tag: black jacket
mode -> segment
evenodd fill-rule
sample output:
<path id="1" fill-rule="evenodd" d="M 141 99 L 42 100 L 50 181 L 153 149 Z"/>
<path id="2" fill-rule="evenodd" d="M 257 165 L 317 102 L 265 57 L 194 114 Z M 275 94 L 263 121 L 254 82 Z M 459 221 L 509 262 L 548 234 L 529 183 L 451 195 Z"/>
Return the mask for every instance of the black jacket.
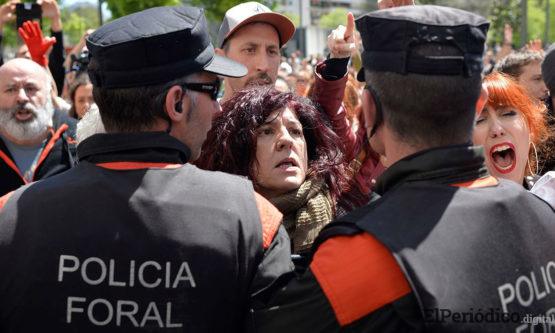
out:
<path id="1" fill-rule="evenodd" d="M 76 150 L 74 143 L 76 120 L 67 116 L 63 112 L 55 111 L 53 118 L 53 127 L 50 131 L 44 145 L 43 150 L 31 181 L 35 181 L 47 178 L 65 171 L 73 167 Z M 0 196 L 16 189 L 28 183 L 22 176 L 21 172 L 17 167 L 6 145 L 0 137 Z"/>
<path id="2" fill-rule="evenodd" d="M 254 192 L 250 181 L 223 173 L 203 171 L 188 163 L 189 148 L 164 132 L 127 134 L 97 134 L 83 141 L 78 147 L 79 165 L 67 172 L 22 188 L 11 195 L 0 214 L 0 332 L 243 332 L 249 303 L 264 293 L 278 278 L 291 270 L 289 240 L 281 224 L 281 213 L 267 201 Z"/>

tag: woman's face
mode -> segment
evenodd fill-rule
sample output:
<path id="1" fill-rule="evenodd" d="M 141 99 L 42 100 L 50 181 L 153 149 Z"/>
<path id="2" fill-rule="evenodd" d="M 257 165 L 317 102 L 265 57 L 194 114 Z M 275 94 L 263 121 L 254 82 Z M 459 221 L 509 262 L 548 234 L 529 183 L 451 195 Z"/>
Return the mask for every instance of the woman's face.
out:
<path id="1" fill-rule="evenodd" d="M 84 115 L 89 109 L 92 104 L 94 103 L 93 96 L 92 92 L 93 88 L 92 84 L 88 84 L 79 86 L 76 90 L 74 100 L 75 109 L 78 119 L 81 119 Z"/>
<path id="2" fill-rule="evenodd" d="M 254 166 L 254 173 L 258 191 L 267 198 L 271 198 L 288 192 L 298 188 L 304 182 L 308 167 L 308 160 L 306 143 L 303 132 L 303 128 L 295 113 L 288 108 L 283 108 L 272 112 L 261 126 L 257 130 L 256 153 L 256 158 L 257 162 Z"/>
<path id="3" fill-rule="evenodd" d="M 514 107 L 502 107 L 494 108 L 488 104 L 477 120 L 474 130 L 473 139 L 475 145 L 483 145 L 488 169 L 493 176 L 512 180 L 522 185 L 528 159 L 530 140 L 528 127 L 525 119 L 522 113 Z"/>

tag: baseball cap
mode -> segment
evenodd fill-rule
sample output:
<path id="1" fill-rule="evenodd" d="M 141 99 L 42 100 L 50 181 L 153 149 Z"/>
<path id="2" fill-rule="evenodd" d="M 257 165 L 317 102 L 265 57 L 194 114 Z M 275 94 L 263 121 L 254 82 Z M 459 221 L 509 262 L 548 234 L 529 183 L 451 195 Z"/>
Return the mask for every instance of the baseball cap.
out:
<path id="1" fill-rule="evenodd" d="M 399 7 L 371 12 L 357 19 L 356 26 L 361 35 L 363 47 L 362 57 L 363 65 L 357 76 L 358 81 L 364 81 L 364 68 L 373 71 L 390 72 L 403 74 L 412 73 L 428 75 L 452 75 L 471 76 L 481 73 L 483 68 L 482 60 L 489 23 L 486 19 L 478 15 L 460 9 L 429 5 Z M 430 43 L 452 46 L 461 51 L 459 56 L 423 56 L 414 54 L 410 51 L 415 47 Z"/>
<path id="2" fill-rule="evenodd" d="M 295 32 L 295 27 L 293 23 L 290 19 L 283 15 L 272 11 L 267 7 L 257 2 L 245 2 L 230 8 L 226 13 L 219 30 L 218 39 L 219 46 L 222 47 L 228 38 L 241 27 L 251 23 L 258 22 L 270 24 L 275 27 L 278 32 L 280 40 L 280 47 L 289 41 Z"/>
<path id="3" fill-rule="evenodd" d="M 176 7 L 157 7 L 119 18 L 99 28 L 87 38 L 86 42 L 90 58 L 89 75 L 93 84 L 98 87 L 109 88 L 124 88 L 162 84 L 196 72 L 205 71 L 224 76 L 241 77 L 247 74 L 246 67 L 227 58 L 215 55 L 214 48 L 211 42 L 203 9 L 177 5 Z"/>

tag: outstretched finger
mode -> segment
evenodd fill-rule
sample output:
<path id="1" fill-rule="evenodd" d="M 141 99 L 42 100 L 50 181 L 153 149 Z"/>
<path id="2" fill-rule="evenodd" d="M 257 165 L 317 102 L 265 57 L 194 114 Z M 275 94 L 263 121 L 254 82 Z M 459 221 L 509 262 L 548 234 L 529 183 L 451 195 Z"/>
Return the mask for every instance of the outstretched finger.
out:
<path id="1" fill-rule="evenodd" d="M 37 36 L 38 36 L 42 38 L 42 31 L 38 22 L 34 21 L 32 23 L 33 31 L 36 37 Z"/>
<path id="2" fill-rule="evenodd" d="M 344 40 L 346 41 L 354 35 L 355 25 L 354 16 L 350 11 L 347 15 L 347 23 L 345 32 L 344 36 Z"/>
<path id="3" fill-rule="evenodd" d="M 22 26 L 23 29 L 28 37 L 31 37 L 33 34 L 33 30 L 31 26 L 31 21 L 25 21 Z"/>
<path id="4" fill-rule="evenodd" d="M 18 32 L 21 38 L 25 41 L 29 39 L 29 36 L 23 27 L 19 27 L 21 28 L 18 28 Z"/>
<path id="5" fill-rule="evenodd" d="M 22 26 L 23 29 L 28 37 L 28 38 L 33 36 L 33 31 L 31 23 L 31 21 L 25 21 Z"/>

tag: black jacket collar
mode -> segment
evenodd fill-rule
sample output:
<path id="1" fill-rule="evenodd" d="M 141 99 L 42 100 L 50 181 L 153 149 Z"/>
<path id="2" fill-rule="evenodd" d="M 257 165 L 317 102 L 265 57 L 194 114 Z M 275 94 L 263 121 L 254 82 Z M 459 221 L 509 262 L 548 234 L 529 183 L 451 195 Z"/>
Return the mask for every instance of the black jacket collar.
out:
<path id="1" fill-rule="evenodd" d="M 425 181 L 440 184 L 450 184 L 469 181 L 488 176 L 488 172 L 485 163 L 482 147 L 473 146 L 469 145 L 457 145 L 434 148 L 422 151 L 406 157 L 400 160 L 390 167 L 380 177 L 376 185 L 375 190 L 378 194 L 382 195 L 387 191 L 406 182 L 417 181 Z"/>
<path id="2" fill-rule="evenodd" d="M 173 137 L 164 132 L 142 132 L 140 133 L 116 133 L 96 134 L 88 138 L 79 144 L 77 150 L 77 154 L 80 161 L 85 160 L 92 163 L 119 162 L 157 162 L 178 163 L 185 164 L 189 159 L 191 154 L 189 148 Z"/>

